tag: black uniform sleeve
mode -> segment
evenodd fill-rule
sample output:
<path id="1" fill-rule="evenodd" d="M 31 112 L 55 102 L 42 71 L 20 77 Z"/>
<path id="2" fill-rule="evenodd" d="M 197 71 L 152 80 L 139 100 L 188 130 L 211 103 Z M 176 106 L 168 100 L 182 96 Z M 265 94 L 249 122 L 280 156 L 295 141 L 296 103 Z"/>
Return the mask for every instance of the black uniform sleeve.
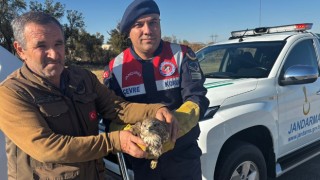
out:
<path id="1" fill-rule="evenodd" d="M 203 86 L 204 84 L 205 78 L 201 69 L 198 61 L 193 51 L 189 48 L 188 47 L 188 51 L 185 56 L 181 65 L 181 71 L 180 75 L 181 81 L 181 92 L 184 103 L 186 101 L 191 101 L 197 104 L 200 108 L 200 120 L 203 116 L 207 109 L 209 104 L 209 100 L 206 97 L 207 89 Z"/>

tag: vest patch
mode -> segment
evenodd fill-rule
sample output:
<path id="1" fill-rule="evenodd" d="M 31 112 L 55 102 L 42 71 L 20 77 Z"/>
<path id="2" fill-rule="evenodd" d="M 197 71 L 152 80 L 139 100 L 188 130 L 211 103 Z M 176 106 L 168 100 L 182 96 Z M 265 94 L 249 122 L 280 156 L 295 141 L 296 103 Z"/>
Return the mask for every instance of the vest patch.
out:
<path id="1" fill-rule="evenodd" d="M 89 112 L 89 119 L 92 121 L 96 121 L 97 119 L 97 113 L 94 109 L 93 111 Z"/>
<path id="2" fill-rule="evenodd" d="M 193 73 L 192 71 L 191 75 L 191 79 L 194 80 L 200 80 L 202 77 L 200 73 Z"/>
<path id="3" fill-rule="evenodd" d="M 166 62 L 162 62 L 160 65 L 160 66 L 159 70 L 161 75 L 164 76 L 170 76 L 174 73 L 176 69 L 175 65 L 171 62 L 165 61 Z"/>
<path id="4" fill-rule="evenodd" d="M 122 88 L 122 92 L 125 97 L 128 97 L 138 95 L 145 94 L 145 89 L 143 84 L 136 86 L 132 86 L 124 88 Z"/>
<path id="5" fill-rule="evenodd" d="M 103 73 L 103 78 L 106 79 L 108 79 L 110 76 L 110 72 L 111 71 L 107 70 Z"/>
<path id="6" fill-rule="evenodd" d="M 202 77 L 200 69 L 198 62 L 190 61 L 188 64 L 188 68 L 190 72 L 191 78 L 193 80 L 200 80 Z"/>
<path id="7" fill-rule="evenodd" d="M 188 67 L 191 72 L 200 72 L 200 68 L 198 63 L 196 62 L 192 62 L 188 64 Z"/>
<path id="8" fill-rule="evenodd" d="M 157 89 L 160 90 L 164 90 L 176 88 L 180 86 L 179 81 L 180 78 L 170 78 L 172 79 L 168 79 L 156 81 Z"/>

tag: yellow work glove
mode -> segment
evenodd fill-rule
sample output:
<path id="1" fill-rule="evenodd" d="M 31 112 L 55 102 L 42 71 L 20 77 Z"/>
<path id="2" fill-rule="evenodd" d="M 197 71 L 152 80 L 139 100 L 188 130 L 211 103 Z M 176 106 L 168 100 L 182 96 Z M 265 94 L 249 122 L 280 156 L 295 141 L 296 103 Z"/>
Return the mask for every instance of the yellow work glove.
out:
<path id="1" fill-rule="evenodd" d="M 178 138 L 182 137 L 184 135 L 189 132 L 192 128 L 196 126 L 198 122 L 200 114 L 200 110 L 199 106 L 191 101 L 186 101 L 185 103 L 180 106 L 177 110 L 173 111 L 173 113 L 177 120 L 179 125 Z M 171 141 L 167 141 L 163 146 L 163 153 L 173 149 L 175 144 Z"/>
<path id="2" fill-rule="evenodd" d="M 196 126 L 198 122 L 200 114 L 200 110 L 199 106 L 191 101 L 186 101 L 185 103 L 180 106 L 177 110 L 173 111 L 173 113 L 177 120 L 179 125 L 178 138 L 182 137 L 184 135 L 189 132 L 192 128 Z M 109 127 L 109 131 L 124 130 L 131 130 L 131 126 L 130 125 L 122 124 L 111 122 Z M 164 142 L 162 153 L 164 153 L 168 151 L 173 149 L 175 144 L 170 140 L 165 143 Z M 146 147 L 143 147 L 139 146 L 141 149 L 145 151 Z"/>
<path id="3" fill-rule="evenodd" d="M 199 120 L 200 113 L 200 109 L 198 105 L 195 103 L 191 101 L 186 101 L 185 103 L 180 106 L 177 110 L 173 111 L 174 116 L 177 118 L 179 125 L 178 138 L 181 137 L 187 133 L 194 127 L 196 126 Z"/>

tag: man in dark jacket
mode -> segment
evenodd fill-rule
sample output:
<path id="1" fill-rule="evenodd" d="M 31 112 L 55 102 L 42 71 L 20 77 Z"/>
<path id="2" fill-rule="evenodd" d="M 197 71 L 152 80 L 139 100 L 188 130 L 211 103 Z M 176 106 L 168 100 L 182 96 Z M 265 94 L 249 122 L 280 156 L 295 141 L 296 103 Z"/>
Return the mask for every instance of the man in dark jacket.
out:
<path id="1" fill-rule="evenodd" d="M 132 46 L 126 49 L 114 59 L 111 60 L 105 71 L 104 78 L 104 84 L 112 89 L 119 95 L 132 102 L 147 103 L 162 103 L 167 105 L 171 111 L 184 107 L 189 107 L 187 112 L 196 111 L 201 111 L 195 114 L 196 121 L 203 116 L 209 103 L 205 96 L 207 91 L 203 86 L 204 81 L 204 77 L 194 53 L 189 47 L 177 44 L 171 43 L 161 40 L 160 13 L 158 6 L 153 0 L 134 0 L 127 8 L 120 23 L 120 32 L 128 36 L 132 42 Z M 198 122 L 197 125 L 184 135 L 177 140 L 174 149 L 162 155 L 160 158 L 156 169 L 150 169 L 150 161 L 145 159 L 139 159 L 128 157 L 134 172 L 134 176 L 136 180 L 151 179 L 166 179 L 182 180 L 192 179 L 201 180 L 201 168 L 200 161 L 201 151 L 196 142 L 200 132 Z M 180 119 L 178 127 L 182 127 L 188 124 L 187 119 Z"/>
<path id="2" fill-rule="evenodd" d="M 117 96 L 102 84 L 98 80 L 94 74 L 86 70 L 64 66 L 65 44 L 62 27 L 56 19 L 47 14 L 40 12 L 29 12 L 15 19 L 12 23 L 15 38 L 14 47 L 24 63 L 22 67 L 10 75 L 0 86 L 0 128 L 6 136 L 6 149 L 8 160 L 8 179 L 28 180 L 33 179 L 70 179 L 91 180 L 104 179 L 104 167 L 102 158 L 110 153 L 124 152 L 138 158 L 146 157 L 146 153 L 139 148 L 138 144 L 145 145 L 141 139 L 133 135 L 128 131 L 120 131 L 99 134 L 98 123 L 98 113 L 104 118 L 117 122 L 134 123 L 149 117 L 155 117 L 166 122 L 171 125 L 172 139 L 175 140 L 177 129 L 175 120 L 168 109 L 163 104 L 144 104 L 130 103 Z"/>

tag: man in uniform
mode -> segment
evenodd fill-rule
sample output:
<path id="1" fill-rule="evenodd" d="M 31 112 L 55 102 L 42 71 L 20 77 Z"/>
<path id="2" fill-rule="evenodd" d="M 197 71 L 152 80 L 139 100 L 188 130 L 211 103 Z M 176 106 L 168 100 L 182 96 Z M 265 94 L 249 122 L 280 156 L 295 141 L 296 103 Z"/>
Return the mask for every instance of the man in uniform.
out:
<path id="1" fill-rule="evenodd" d="M 205 79 L 199 65 L 194 53 L 189 47 L 182 45 L 172 43 L 161 40 L 160 13 L 158 6 L 153 0 L 134 0 L 127 8 L 120 23 L 120 32 L 128 36 L 132 42 L 132 46 L 126 49 L 115 58 L 110 61 L 109 66 L 105 68 L 104 81 L 105 85 L 114 90 L 117 94 L 132 102 L 147 103 L 162 103 L 167 105 L 170 110 L 180 110 L 190 113 L 191 119 L 196 120 L 196 124 L 180 135 L 184 135 L 177 140 L 174 149 L 160 156 L 156 170 L 150 169 L 150 160 L 129 157 L 129 161 L 132 166 L 136 180 L 150 179 L 195 180 L 201 180 L 201 168 L 200 161 L 201 151 L 198 146 L 197 141 L 200 131 L 198 123 L 199 118 L 203 117 L 209 103 L 205 96 L 207 91 L 203 85 Z M 188 119 L 179 118 L 179 127 L 188 126 Z M 190 112 L 198 112 L 193 114 Z"/>
<path id="2" fill-rule="evenodd" d="M 8 160 L 8 179 L 28 180 L 33 179 L 70 179 L 91 180 L 104 179 L 104 167 L 102 158 L 109 153 L 124 152 L 134 157 L 141 158 L 147 156 L 137 144 L 145 145 L 141 139 L 133 135 L 128 131 L 120 131 L 99 134 L 98 123 L 98 114 L 107 119 L 119 122 L 134 123 L 148 117 L 155 117 L 166 122 L 171 125 L 173 141 L 177 131 L 176 121 L 168 109 L 163 104 L 144 104 L 130 103 L 117 96 L 105 86 L 99 82 L 95 75 L 89 71 L 71 67 L 64 67 L 65 47 L 64 35 L 61 24 L 54 18 L 47 14 L 40 12 L 29 12 L 15 19 L 12 23 L 15 38 L 14 47 L 24 63 L 22 67 L 10 75 L 0 86 L 0 128 L 6 136 L 6 149 Z"/>

